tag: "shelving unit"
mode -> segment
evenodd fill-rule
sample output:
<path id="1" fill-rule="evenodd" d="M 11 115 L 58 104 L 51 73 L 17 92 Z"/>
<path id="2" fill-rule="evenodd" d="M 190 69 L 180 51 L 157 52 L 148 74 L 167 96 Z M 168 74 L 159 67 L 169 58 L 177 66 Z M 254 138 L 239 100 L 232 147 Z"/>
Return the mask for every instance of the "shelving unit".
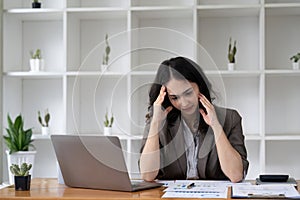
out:
<path id="1" fill-rule="evenodd" d="M 202 67 L 221 95 L 220 100 L 224 105 L 237 109 L 243 118 L 243 126 L 250 163 L 247 179 L 254 179 L 261 173 L 287 173 L 296 178 L 300 179 L 300 172 L 295 170 L 299 164 L 296 158 L 299 151 L 300 139 L 299 110 L 300 94 L 297 86 L 300 85 L 300 70 L 292 70 L 290 56 L 300 51 L 300 0 L 187 0 L 149 0 L 43 0 L 41 9 L 31 9 L 31 0 L 4 0 L 2 9 L 3 17 L 3 68 L 2 77 L 3 113 L 2 128 L 6 127 L 7 112 L 14 116 L 21 112 L 25 117 L 25 122 L 28 127 L 34 127 L 35 143 L 38 150 L 34 177 L 55 177 L 57 173 L 54 154 L 49 137 L 41 137 L 37 117 L 37 111 L 48 108 L 51 114 L 51 134 L 103 134 L 102 122 L 106 109 L 111 109 L 116 119 L 113 132 L 121 138 L 132 177 L 136 177 L 138 171 L 137 160 L 139 156 L 138 152 L 147 109 L 148 91 L 159 63 L 168 58 L 182 55 L 193 59 Z M 37 73 L 29 72 L 29 50 L 41 48 L 45 63 L 45 71 Z M 237 41 L 236 71 L 227 71 L 227 50 L 229 37 Z M 105 46 L 104 39 L 106 33 L 110 36 L 109 40 L 111 48 L 109 71 L 101 72 L 100 67 Z M 3 179 L 6 180 L 7 168 L 3 164 Z M 45 166 L 49 166 L 46 173 L 40 170 Z"/>

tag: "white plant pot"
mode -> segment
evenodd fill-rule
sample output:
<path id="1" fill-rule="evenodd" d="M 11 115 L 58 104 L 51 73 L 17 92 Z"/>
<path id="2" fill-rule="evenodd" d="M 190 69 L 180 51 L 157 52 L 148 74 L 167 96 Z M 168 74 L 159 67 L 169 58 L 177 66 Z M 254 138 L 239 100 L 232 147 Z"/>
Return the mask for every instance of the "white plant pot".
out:
<path id="1" fill-rule="evenodd" d="M 14 176 L 10 171 L 10 169 L 9 169 L 12 164 L 16 164 L 20 165 L 25 162 L 29 164 L 32 164 L 32 167 L 29 172 L 32 177 L 33 173 L 34 162 L 36 151 L 21 151 L 10 154 L 9 155 L 9 150 L 6 150 L 7 158 L 8 170 L 9 180 L 9 184 L 14 184 Z"/>
<path id="2" fill-rule="evenodd" d="M 44 60 L 42 59 L 30 59 L 30 71 L 32 72 L 36 72 L 43 71 L 44 69 Z"/>
<path id="3" fill-rule="evenodd" d="M 228 69 L 229 71 L 233 71 L 235 68 L 235 63 L 228 63 Z"/>
<path id="4" fill-rule="evenodd" d="M 49 127 L 42 127 L 42 135 L 50 135 L 50 131 Z"/>
<path id="5" fill-rule="evenodd" d="M 108 65 L 103 65 L 102 63 L 101 68 L 101 72 L 109 71 L 108 70 Z"/>
<path id="6" fill-rule="evenodd" d="M 298 70 L 299 68 L 299 63 L 297 62 L 293 62 L 292 65 L 292 69 L 294 70 Z"/>
<path id="7" fill-rule="evenodd" d="M 104 127 L 104 135 L 107 135 L 108 136 L 112 134 L 112 128 L 110 127 Z"/>

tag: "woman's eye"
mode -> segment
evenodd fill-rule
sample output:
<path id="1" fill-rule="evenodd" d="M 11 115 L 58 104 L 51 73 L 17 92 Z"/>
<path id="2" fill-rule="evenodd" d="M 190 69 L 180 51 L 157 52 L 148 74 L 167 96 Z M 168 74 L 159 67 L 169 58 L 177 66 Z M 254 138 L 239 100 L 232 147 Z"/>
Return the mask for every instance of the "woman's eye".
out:
<path id="1" fill-rule="evenodd" d="M 175 97 L 171 97 L 171 100 L 175 101 L 176 100 L 179 98 Z"/>
<path id="2" fill-rule="evenodd" d="M 194 92 L 190 91 L 184 94 L 187 96 L 189 96 L 193 94 L 193 93 Z"/>

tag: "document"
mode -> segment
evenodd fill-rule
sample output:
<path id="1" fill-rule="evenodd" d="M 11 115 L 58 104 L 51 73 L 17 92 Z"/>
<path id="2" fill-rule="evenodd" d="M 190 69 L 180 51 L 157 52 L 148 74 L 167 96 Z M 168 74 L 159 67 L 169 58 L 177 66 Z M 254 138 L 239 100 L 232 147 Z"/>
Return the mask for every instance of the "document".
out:
<path id="1" fill-rule="evenodd" d="M 293 185 L 233 185 L 232 188 L 232 198 L 295 198 L 300 199 L 300 196 L 298 192 Z"/>
<path id="2" fill-rule="evenodd" d="M 3 183 L 1 184 L 0 185 L 0 189 L 1 189 L 11 186 L 11 185 L 7 183 Z"/>
<path id="3" fill-rule="evenodd" d="M 164 190 L 165 194 L 161 197 L 164 198 L 227 198 L 228 191 L 228 187 L 233 185 L 235 184 L 228 181 L 214 181 L 186 180 L 177 180 L 174 182 L 168 182 L 168 187 Z M 248 185 L 251 183 L 238 183 L 244 185 Z"/>

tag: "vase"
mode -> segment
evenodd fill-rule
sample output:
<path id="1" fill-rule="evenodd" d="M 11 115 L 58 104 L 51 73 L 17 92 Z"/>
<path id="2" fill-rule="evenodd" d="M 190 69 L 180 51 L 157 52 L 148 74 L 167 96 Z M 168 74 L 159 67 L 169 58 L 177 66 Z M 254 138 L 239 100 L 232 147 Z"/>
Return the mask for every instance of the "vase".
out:
<path id="1" fill-rule="evenodd" d="M 49 127 L 42 127 L 42 135 L 50 135 L 50 131 Z"/>
<path id="2" fill-rule="evenodd" d="M 228 63 L 228 69 L 229 71 L 233 71 L 235 68 L 235 63 Z"/>
<path id="3" fill-rule="evenodd" d="M 299 63 L 297 62 L 293 62 L 292 65 L 292 69 L 294 70 L 298 70 L 299 68 Z"/>
<path id="4" fill-rule="evenodd" d="M 104 127 L 104 135 L 107 135 L 108 136 L 112 134 L 112 128 L 110 127 Z"/>
<path id="5" fill-rule="evenodd" d="M 32 8 L 41 8 L 41 2 L 33 2 L 32 4 Z"/>
<path id="6" fill-rule="evenodd" d="M 14 176 L 15 188 L 16 191 L 26 191 L 30 190 L 31 179 L 31 175 L 27 175 L 29 176 Z"/>
<path id="7" fill-rule="evenodd" d="M 30 71 L 32 72 L 36 72 L 43 71 L 44 69 L 44 60 L 42 59 L 30 59 Z"/>

